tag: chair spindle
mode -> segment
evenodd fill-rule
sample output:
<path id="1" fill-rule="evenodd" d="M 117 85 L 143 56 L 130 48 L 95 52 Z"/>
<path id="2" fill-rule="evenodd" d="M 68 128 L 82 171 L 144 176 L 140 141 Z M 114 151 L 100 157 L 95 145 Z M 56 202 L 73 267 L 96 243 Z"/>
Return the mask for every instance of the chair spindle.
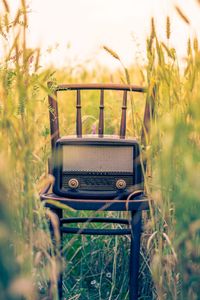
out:
<path id="1" fill-rule="evenodd" d="M 82 125 L 81 110 L 81 95 L 80 90 L 77 90 L 77 97 L 76 110 L 77 108 L 76 113 L 76 131 L 77 137 L 82 137 Z"/>
<path id="2" fill-rule="evenodd" d="M 98 131 L 99 137 L 103 137 L 104 131 L 104 90 L 101 90 L 100 93 L 100 103 L 99 110 L 100 108 L 99 115 L 99 127 Z"/>
<path id="3" fill-rule="evenodd" d="M 122 111 L 121 118 L 120 133 L 120 138 L 123 139 L 125 138 L 126 134 L 126 118 L 127 102 L 127 91 L 125 90 L 123 94 L 123 98 Z"/>

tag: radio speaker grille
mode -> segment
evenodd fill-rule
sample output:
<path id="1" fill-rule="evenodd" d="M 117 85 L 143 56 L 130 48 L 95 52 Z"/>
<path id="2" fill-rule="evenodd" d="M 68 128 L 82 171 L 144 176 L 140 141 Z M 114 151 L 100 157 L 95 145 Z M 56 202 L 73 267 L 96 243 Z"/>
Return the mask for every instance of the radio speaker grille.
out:
<path id="1" fill-rule="evenodd" d="M 123 146 L 114 147 L 110 146 L 99 146 L 95 145 L 89 146 L 85 145 L 81 146 L 71 145 L 64 145 L 63 148 L 63 171 L 66 172 L 80 171 L 91 172 L 129 172 L 133 173 L 133 147 Z"/>

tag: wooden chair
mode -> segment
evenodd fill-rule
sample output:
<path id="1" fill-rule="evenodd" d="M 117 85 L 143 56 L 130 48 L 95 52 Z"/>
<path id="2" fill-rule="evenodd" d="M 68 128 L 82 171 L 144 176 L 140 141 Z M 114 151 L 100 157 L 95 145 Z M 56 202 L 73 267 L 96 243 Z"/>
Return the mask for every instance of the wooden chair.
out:
<path id="1" fill-rule="evenodd" d="M 60 222 L 60 233 L 62 239 L 64 234 L 77 234 L 100 235 L 128 235 L 131 237 L 130 254 L 130 273 L 129 296 L 130 300 L 134 300 L 138 299 L 138 282 L 139 264 L 142 215 L 142 210 L 148 210 L 150 201 L 145 194 L 143 185 L 140 189 L 130 193 L 125 199 L 104 199 L 96 197 L 92 199 L 65 197 L 49 191 L 49 186 L 41 195 L 41 200 L 45 202 L 48 207 L 57 214 Z M 76 91 L 77 96 L 76 105 L 76 133 L 79 140 L 84 138 L 82 135 L 81 108 L 81 90 L 100 90 L 100 102 L 99 125 L 98 135 L 100 139 L 104 140 L 104 91 L 108 90 L 119 91 L 123 92 L 122 114 L 119 139 L 125 139 L 126 129 L 126 120 L 127 98 L 127 93 L 147 93 L 145 88 L 132 85 L 110 84 L 62 84 L 55 87 L 49 96 L 49 104 L 52 156 L 55 152 L 56 142 L 60 139 L 57 93 L 61 91 Z M 76 210 L 111 211 L 129 211 L 131 216 L 130 220 L 126 219 L 112 218 L 96 218 L 92 216 L 87 218 L 63 218 L 63 209 L 59 207 L 56 203 L 60 203 L 68 206 Z M 151 115 L 153 115 L 153 104 L 154 96 L 146 97 L 146 101 L 141 138 L 142 143 L 145 147 L 147 137 L 149 133 L 149 126 Z M 124 224 L 128 228 L 118 229 L 105 229 L 101 228 L 96 229 L 75 227 L 67 227 L 67 224 L 76 223 L 85 223 L 87 222 L 109 223 L 118 224 Z M 62 273 L 58 283 L 59 294 L 60 300 L 62 297 Z M 48 200 L 53 200 L 55 204 L 49 204 Z M 52 91 L 52 83 L 49 83 L 49 87 Z"/>

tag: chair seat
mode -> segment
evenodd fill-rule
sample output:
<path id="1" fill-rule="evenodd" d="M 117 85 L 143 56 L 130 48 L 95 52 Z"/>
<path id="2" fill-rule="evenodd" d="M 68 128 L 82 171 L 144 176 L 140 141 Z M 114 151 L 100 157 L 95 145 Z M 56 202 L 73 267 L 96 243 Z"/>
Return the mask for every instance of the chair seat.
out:
<path id="1" fill-rule="evenodd" d="M 122 200 L 114 199 L 110 200 L 88 199 L 75 199 L 63 197 L 61 197 L 51 192 L 49 193 L 48 191 L 45 193 L 40 194 L 40 200 L 45 201 L 45 205 L 49 207 L 53 207 L 61 205 L 63 208 L 63 205 L 71 208 L 75 210 L 89 210 L 112 211 L 127 211 L 148 210 L 149 208 L 149 204 L 151 200 L 147 198 L 145 194 L 141 194 L 134 197 L 134 199 L 128 200 Z"/>

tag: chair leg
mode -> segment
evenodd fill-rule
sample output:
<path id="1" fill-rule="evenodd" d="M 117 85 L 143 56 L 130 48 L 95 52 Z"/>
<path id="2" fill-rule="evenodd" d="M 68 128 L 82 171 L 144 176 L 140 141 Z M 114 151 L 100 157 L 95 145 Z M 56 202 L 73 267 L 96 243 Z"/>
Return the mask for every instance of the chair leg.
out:
<path id="1" fill-rule="evenodd" d="M 63 292 L 62 286 L 63 282 L 63 270 L 61 270 L 59 274 L 57 285 L 58 289 L 58 296 L 59 300 L 62 300 Z M 59 231 L 60 233 L 60 248 L 59 250 L 61 258 L 61 263 L 62 263 L 63 247 L 63 234 L 61 230 Z M 62 217 L 63 217 L 63 213 L 62 209 L 58 209 L 56 213 L 59 219 L 59 222 Z M 60 227 L 60 224 L 59 225 Z"/>
<path id="2" fill-rule="evenodd" d="M 130 271 L 129 292 L 129 300 L 138 300 L 138 281 L 139 269 L 140 247 L 141 230 L 142 220 L 142 212 L 140 211 L 134 211 L 132 212 L 131 213 L 131 237 L 130 258 Z M 59 300 L 62 300 L 63 293 L 62 286 L 63 277 L 61 272 L 58 279 L 58 292 Z M 60 236 L 61 240 L 60 251 L 61 257 L 62 255 L 63 241 L 63 234 L 61 230 L 60 232 Z M 57 215 L 59 219 L 59 221 L 62 217 L 62 210 L 58 209 L 57 210 L 53 210 Z"/>
<path id="3" fill-rule="evenodd" d="M 130 258 L 130 272 L 129 293 L 129 299 L 132 300 L 137 300 L 138 298 L 138 282 L 139 268 L 140 248 L 140 244 L 142 217 L 142 212 L 140 211 L 134 211 L 132 212 L 131 213 L 131 237 Z"/>
<path id="4" fill-rule="evenodd" d="M 61 260 L 62 262 L 62 258 L 63 242 L 63 234 L 61 230 L 60 229 L 60 220 L 63 216 L 63 212 L 62 209 L 54 208 L 52 209 L 51 207 L 51 211 L 57 215 L 59 221 L 59 225 L 60 241 L 60 245 L 59 252 L 61 256 Z M 62 270 L 59 274 L 57 282 L 58 294 L 58 299 L 61 300 L 62 300 L 62 293 L 63 295 L 62 287 L 62 283 L 63 279 Z M 53 231 L 52 224 L 50 224 L 50 231 L 52 240 L 54 240 L 54 233 Z"/>
<path id="5" fill-rule="evenodd" d="M 63 292 L 62 286 L 63 280 L 63 270 L 61 270 L 59 274 L 57 285 L 58 289 L 58 296 L 59 300 L 62 300 Z M 60 230 L 60 247 L 61 263 L 62 263 L 63 246 L 63 234 Z"/>

